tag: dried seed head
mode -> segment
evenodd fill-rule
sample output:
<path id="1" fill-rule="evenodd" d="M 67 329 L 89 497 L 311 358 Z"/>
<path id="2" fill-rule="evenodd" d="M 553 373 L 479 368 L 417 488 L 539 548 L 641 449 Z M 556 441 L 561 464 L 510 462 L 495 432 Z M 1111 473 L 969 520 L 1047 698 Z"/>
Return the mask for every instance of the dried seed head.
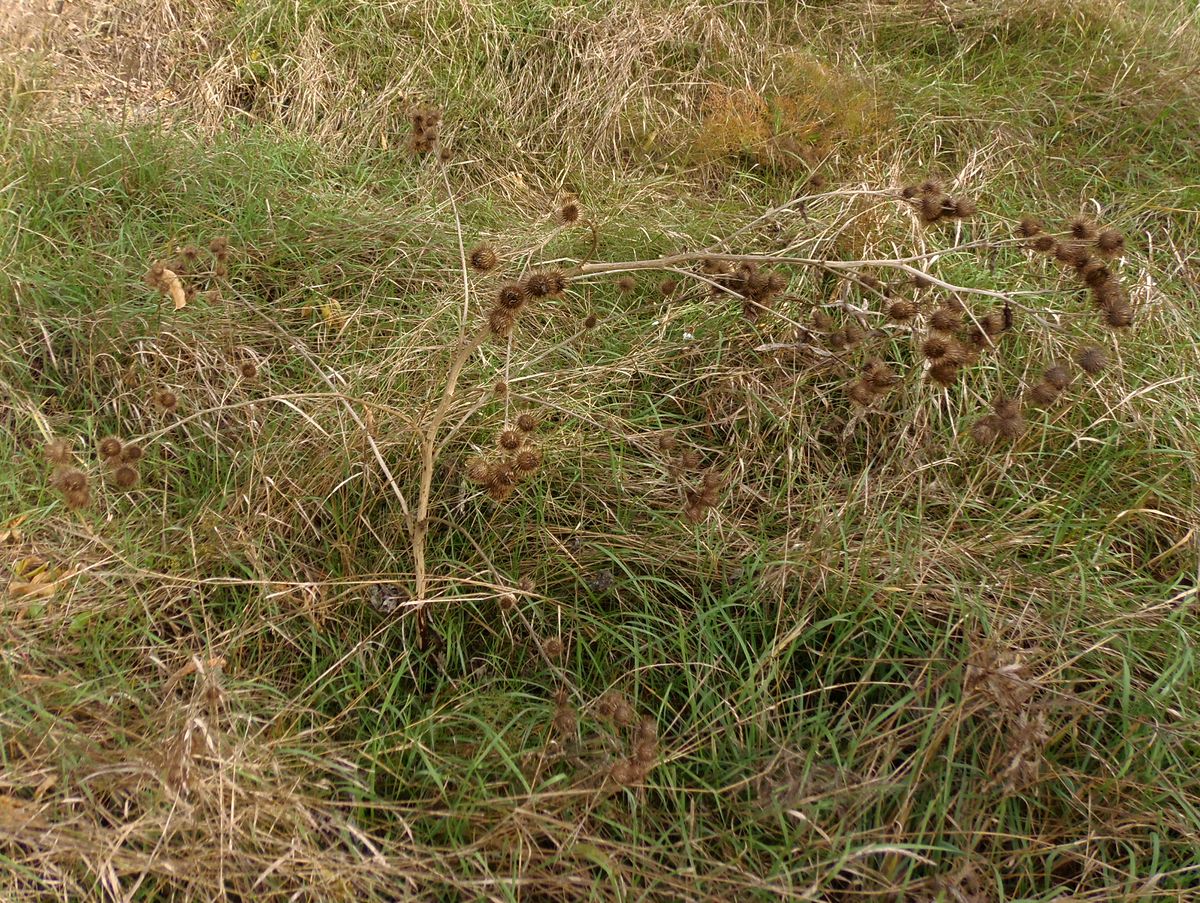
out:
<path id="1" fill-rule="evenodd" d="M 504 449 L 510 451 L 514 451 L 520 447 L 524 441 L 524 437 L 520 431 L 510 429 L 506 429 L 499 434 L 498 441 L 499 446 Z"/>
<path id="2" fill-rule="evenodd" d="M 921 194 L 921 190 L 919 186 L 915 185 L 906 185 L 901 190 L 901 196 L 906 199 L 914 199 Z"/>
<path id="3" fill-rule="evenodd" d="M 922 219 L 927 223 L 933 223 L 940 219 L 943 214 L 943 204 L 946 199 L 943 195 L 935 193 L 926 194 L 921 198 L 919 206 Z"/>
<path id="4" fill-rule="evenodd" d="M 1027 424 L 1023 416 L 1019 412 L 1016 416 L 1005 418 L 1000 418 L 996 423 L 1000 437 L 1010 441 L 1014 441 L 1022 436 L 1026 432 Z"/>
<path id="5" fill-rule="evenodd" d="M 560 707 L 555 712 L 552 722 L 552 726 L 557 733 L 564 736 L 569 736 L 574 734 L 576 730 L 576 719 L 574 711 L 568 707 Z"/>
<path id="6" fill-rule="evenodd" d="M 56 465 L 67 465 L 72 459 L 71 443 L 64 439 L 58 438 L 48 441 L 44 448 L 44 456 L 47 462 Z"/>
<path id="7" fill-rule="evenodd" d="M 560 206 L 557 212 L 556 217 L 559 223 L 563 225 L 572 225 L 579 221 L 581 217 L 581 208 L 577 200 L 572 198 L 564 201 Z"/>
<path id="8" fill-rule="evenodd" d="M 1061 393 L 1060 390 L 1048 382 L 1043 381 L 1030 388 L 1026 394 L 1030 403 L 1036 407 L 1045 407 L 1056 401 Z"/>
<path id="9" fill-rule="evenodd" d="M 707 257 L 702 259 L 700 265 L 702 273 L 709 275 L 721 275 L 729 272 L 729 266 L 725 261 Z"/>
<path id="10" fill-rule="evenodd" d="M 1097 232 L 1095 224 L 1085 216 L 1081 215 L 1072 218 L 1068 224 L 1069 229 L 1073 237 L 1082 241 L 1091 241 L 1096 238 Z"/>
<path id="11" fill-rule="evenodd" d="M 929 371 L 930 378 L 942 386 L 948 386 L 953 385 L 957 378 L 959 371 L 959 365 L 950 361 L 942 361 L 933 365 Z"/>
<path id="12" fill-rule="evenodd" d="M 551 636 L 544 640 L 542 646 L 543 651 L 547 657 L 553 660 L 559 659 L 564 653 L 565 649 L 565 645 L 560 637 L 556 636 Z"/>
<path id="13" fill-rule="evenodd" d="M 1126 299 L 1103 305 L 1102 312 L 1105 322 L 1109 327 L 1118 329 L 1131 327 L 1134 319 L 1133 308 Z"/>
<path id="14" fill-rule="evenodd" d="M 951 346 L 951 341 L 947 338 L 943 336 L 934 334 L 925 339 L 921 347 L 922 354 L 928 359 L 936 362 L 946 356 Z"/>
<path id="15" fill-rule="evenodd" d="M 554 287 L 552 283 L 545 272 L 534 272 L 527 275 L 521 284 L 528 298 L 535 300 L 551 295 Z"/>
<path id="16" fill-rule="evenodd" d="M 1058 243 L 1054 237 L 1048 234 L 1040 234 L 1032 240 L 1032 246 L 1038 251 L 1050 254 L 1055 253 L 1057 249 Z"/>
<path id="17" fill-rule="evenodd" d="M 1079 275 L 1087 285 L 1094 288 L 1109 281 L 1112 275 L 1108 267 L 1100 260 L 1093 257 L 1084 262 L 1078 269 Z"/>
<path id="18" fill-rule="evenodd" d="M 549 288 L 549 296 L 554 297 L 561 297 L 564 293 L 569 283 L 566 273 L 559 269 L 553 269 L 544 272 Z"/>
<path id="19" fill-rule="evenodd" d="M 971 428 L 971 438 L 977 443 L 983 445 L 990 445 L 998 438 L 998 419 L 993 415 L 986 415 L 975 422 Z"/>
<path id="20" fill-rule="evenodd" d="M 503 593 L 498 596 L 497 601 L 500 608 L 507 611 L 513 609 L 517 603 L 517 599 L 515 595 L 511 593 Z"/>
<path id="21" fill-rule="evenodd" d="M 662 296 L 667 297 L 674 295 L 678 288 L 678 284 L 676 280 L 669 278 L 664 278 L 659 285 L 659 291 Z"/>
<path id="22" fill-rule="evenodd" d="M 229 249 L 229 241 L 227 237 L 219 236 L 214 238 L 210 241 L 209 248 L 210 252 L 215 256 L 219 258 L 225 257 L 228 253 Z"/>
<path id="23" fill-rule="evenodd" d="M 518 283 L 509 283 L 500 287 L 497 296 L 497 302 L 499 306 L 514 313 L 520 310 L 526 302 L 527 298 L 524 290 Z"/>
<path id="24" fill-rule="evenodd" d="M 499 263 L 498 255 L 492 246 L 485 244 L 479 244 L 469 252 L 469 264 L 471 268 L 480 273 L 487 273 L 494 269 Z"/>
<path id="25" fill-rule="evenodd" d="M 117 437 L 109 436 L 101 439 L 98 444 L 98 451 L 101 458 L 106 460 L 120 457 L 123 447 L 121 442 Z"/>
<path id="26" fill-rule="evenodd" d="M 974 201 L 964 198 L 958 198 L 953 201 L 953 209 L 949 214 L 956 218 L 967 218 L 976 214 L 978 208 Z"/>
<path id="27" fill-rule="evenodd" d="M 1078 268 L 1085 266 L 1090 255 L 1086 246 L 1074 241 L 1064 241 L 1057 243 L 1053 254 L 1061 263 Z"/>
<path id="28" fill-rule="evenodd" d="M 170 413 L 176 410 L 178 403 L 178 399 L 174 392 L 166 389 L 159 389 L 154 392 L 152 396 L 152 401 L 155 408 L 164 413 Z"/>
<path id="29" fill-rule="evenodd" d="M 470 460 L 466 471 L 467 477 L 473 484 L 484 486 L 489 485 L 492 481 L 491 468 L 487 462 L 478 458 Z"/>
<path id="30" fill-rule="evenodd" d="M 820 332 L 827 332 L 833 329 L 834 323 L 833 318 L 826 312 L 822 310 L 815 310 L 812 314 L 812 318 L 813 330 Z"/>
<path id="31" fill-rule="evenodd" d="M 486 492 L 491 499 L 497 502 L 505 502 L 513 493 L 515 488 L 511 485 L 495 483 L 487 487 Z"/>
<path id="32" fill-rule="evenodd" d="M 875 398 L 875 393 L 869 384 L 861 380 L 857 380 L 849 385 L 847 389 L 847 393 L 852 403 L 858 406 L 865 407 L 870 406 L 873 402 Z"/>
<path id="33" fill-rule="evenodd" d="M 120 460 L 125 463 L 131 464 L 135 464 L 141 460 L 144 456 L 144 452 L 141 446 L 135 443 L 129 443 L 124 446 L 120 454 Z"/>
<path id="34" fill-rule="evenodd" d="M 494 385 L 492 390 L 494 395 L 497 397 L 503 397 L 507 395 L 508 391 L 508 383 L 504 380 L 498 380 Z"/>
<path id="35" fill-rule="evenodd" d="M 85 486 L 77 490 L 69 490 L 64 493 L 66 502 L 68 507 L 76 510 L 84 508 L 89 504 L 90 498 L 89 489 Z"/>
<path id="36" fill-rule="evenodd" d="M 493 486 L 514 487 L 518 481 L 518 477 L 512 465 L 503 462 L 492 465 L 491 476 Z"/>
<path id="37" fill-rule="evenodd" d="M 137 485 L 139 478 L 138 470 L 131 464 L 122 464 L 113 470 L 113 480 L 121 489 L 128 490 Z"/>
<path id="38" fill-rule="evenodd" d="M 915 315 L 917 311 L 917 305 L 908 299 L 898 299 L 890 304 L 888 310 L 888 315 L 889 319 L 895 322 L 906 322 L 911 320 Z"/>
<path id="39" fill-rule="evenodd" d="M 864 335 L 862 330 L 856 323 L 850 323 L 843 328 L 842 334 L 848 347 L 853 347 L 862 341 Z"/>
<path id="40" fill-rule="evenodd" d="M 518 582 L 518 589 L 525 593 L 532 593 L 535 589 L 535 585 L 533 579 L 528 575 L 523 575 Z"/>
<path id="41" fill-rule="evenodd" d="M 1031 215 L 1025 215 L 1020 220 L 1017 227 L 1017 233 L 1020 237 L 1031 238 L 1040 234 L 1043 230 L 1043 224 L 1038 218 Z"/>
<path id="42" fill-rule="evenodd" d="M 923 181 L 919 187 L 922 194 L 926 195 L 935 194 L 941 195 L 943 189 L 943 185 L 941 181 L 935 178 L 931 177 Z"/>
<path id="43" fill-rule="evenodd" d="M 258 372 L 256 365 L 251 361 L 244 361 L 241 364 L 239 369 L 242 377 L 246 379 L 253 379 L 257 376 Z"/>
<path id="44" fill-rule="evenodd" d="M 518 474 L 522 476 L 528 476 L 536 473 L 542 462 L 542 452 L 535 447 L 527 446 L 518 451 L 514 457 L 513 465 Z"/>
<path id="45" fill-rule="evenodd" d="M 594 313 L 590 313 L 585 319 L 583 324 L 584 330 L 592 330 L 598 325 L 598 316 Z"/>
<path id="46" fill-rule="evenodd" d="M 863 370 L 863 378 L 874 391 L 879 392 L 886 391 L 894 386 L 899 380 L 890 366 L 880 359 L 876 358 L 868 361 Z"/>
<path id="47" fill-rule="evenodd" d="M 534 432 L 537 428 L 538 424 L 536 417 L 531 412 L 521 412 L 517 417 L 515 422 L 517 427 L 521 432 L 528 433 Z"/>
<path id="48" fill-rule="evenodd" d="M 638 776 L 635 766 L 629 762 L 622 760 L 614 764 L 611 769 L 609 775 L 614 783 L 623 786 L 627 786 L 636 783 Z"/>
<path id="49" fill-rule="evenodd" d="M 1044 374 L 1044 381 L 1060 391 L 1064 390 L 1071 384 L 1071 377 L 1067 367 L 1060 363 L 1056 363 L 1047 369 Z"/>
<path id="50" fill-rule="evenodd" d="M 686 450 L 681 457 L 681 463 L 684 468 L 690 470 L 699 467 L 702 460 L 700 453 L 694 450 Z"/>
<path id="51" fill-rule="evenodd" d="M 1109 361 L 1108 356 L 1104 350 L 1097 346 L 1091 346 L 1081 351 L 1077 358 L 1077 362 L 1084 371 L 1091 375 L 1096 375 L 1102 372 L 1108 365 Z"/>
<path id="52" fill-rule="evenodd" d="M 1020 416 L 1020 402 L 1016 399 L 1011 399 L 1004 396 L 998 396 L 993 403 L 993 410 L 997 417 L 1001 419 L 1010 419 L 1014 417 Z"/>
<path id="53" fill-rule="evenodd" d="M 990 311 L 990 312 L 979 318 L 978 323 L 980 329 L 988 336 L 993 338 L 1003 333 L 1006 328 L 1006 318 L 1002 310 Z"/>
<path id="54" fill-rule="evenodd" d="M 490 313 L 488 319 L 488 327 L 492 334 L 500 338 L 507 338 L 511 333 L 516 319 L 510 311 L 502 307 L 496 307 Z"/>
<path id="55" fill-rule="evenodd" d="M 76 492 L 86 490 L 88 485 L 87 475 L 75 468 L 68 467 L 57 470 L 52 478 L 55 486 L 64 493 Z"/>
<path id="56" fill-rule="evenodd" d="M 916 289 L 925 289 L 933 286 L 933 282 L 927 274 L 918 272 L 910 274 L 910 280 Z"/>
<path id="57" fill-rule="evenodd" d="M 616 287 L 621 294 L 628 294 L 633 292 L 636 287 L 636 279 L 631 275 L 627 274 L 620 277 L 616 282 Z"/>
<path id="58" fill-rule="evenodd" d="M 858 277 L 861 285 L 867 289 L 879 291 L 881 285 L 880 281 L 875 276 L 868 274 L 863 274 Z"/>
<path id="59" fill-rule="evenodd" d="M 962 317 L 960 311 L 944 306 L 934 310 L 930 317 L 930 324 L 933 329 L 945 333 L 952 333 L 961 327 Z"/>
<path id="60" fill-rule="evenodd" d="M 1113 257 L 1118 256 L 1123 252 L 1125 244 L 1124 236 L 1117 230 L 1110 228 L 1102 229 L 1096 239 L 1097 248 L 1105 257 Z"/>

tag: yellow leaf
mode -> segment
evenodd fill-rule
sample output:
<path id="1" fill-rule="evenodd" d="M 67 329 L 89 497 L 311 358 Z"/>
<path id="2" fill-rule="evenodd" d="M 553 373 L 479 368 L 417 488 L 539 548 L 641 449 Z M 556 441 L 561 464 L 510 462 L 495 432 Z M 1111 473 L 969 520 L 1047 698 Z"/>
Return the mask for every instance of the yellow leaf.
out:
<path id="1" fill-rule="evenodd" d="M 342 320 L 342 311 L 340 303 L 335 299 L 330 299 L 321 305 L 321 313 L 322 317 L 327 324 L 335 326 L 341 324 Z"/>
<path id="2" fill-rule="evenodd" d="M 168 269 L 164 269 L 161 276 L 162 284 L 166 286 L 167 290 L 173 301 L 175 310 L 183 309 L 187 304 L 187 300 L 186 293 L 181 280 L 174 272 Z"/>

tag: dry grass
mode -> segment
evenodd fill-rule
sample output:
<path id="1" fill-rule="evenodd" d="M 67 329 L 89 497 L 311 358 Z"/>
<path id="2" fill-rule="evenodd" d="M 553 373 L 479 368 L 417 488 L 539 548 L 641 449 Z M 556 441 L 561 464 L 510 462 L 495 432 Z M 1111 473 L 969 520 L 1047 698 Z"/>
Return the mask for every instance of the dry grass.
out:
<path id="1" fill-rule="evenodd" d="M 36 67 L 15 58 L 4 168 L 0 421 L 5 427 L 0 676 L 0 895 L 8 899 L 907 899 L 1188 899 L 1197 876 L 1195 605 L 1197 583 L 1196 172 L 1171 154 L 1195 116 L 1179 77 L 1196 57 L 1181 8 L 1148 21 L 1136 4 L 868 5 L 830 11 L 641 3 L 530 3 L 114 4 L 17 23 L 45 55 Z M 1133 331 L 1106 330 L 1070 271 L 1012 238 L 1022 212 L 1059 224 L 1083 208 L 1129 236 L 1118 270 L 1137 311 Z M 979 319 L 1008 301 L 1015 326 L 945 389 L 929 379 L 921 353 L 937 303 L 951 296 Z M 974 420 L 1093 343 L 1113 359 L 1096 377 L 1083 374 L 1013 442 L 982 448 L 968 437 Z M 534 413 L 542 468 L 500 505 L 466 477 L 522 412 Z M 567 293 L 522 312 L 511 337 L 460 350 L 484 323 L 500 282 L 545 266 L 570 271 Z M 228 275 L 202 251 L 182 309 L 142 282 L 148 264 L 229 235 Z M 721 290 L 749 285 L 696 265 L 701 250 L 781 271 L 788 281 L 764 312 Z M 932 171 L 980 213 L 927 227 L 897 188 Z M 89 506 L 68 511 L 41 448 L 61 436 L 92 483 Z M 403 151 L 415 101 L 438 103 L 449 165 Z M 95 447 L 109 433 L 145 447 L 136 488 L 119 488 Z M 846 397 L 866 360 L 881 356 L 899 378 L 863 409 Z M 1039 66 L 1069 74 L 1060 87 L 1040 79 L 1020 116 L 1009 77 Z M 106 20 L 145 38 L 120 61 L 95 42 Z M 875 279 L 920 304 L 913 321 L 894 323 Z M 500 251 L 498 271 L 473 272 L 467 250 L 484 241 Z M 1148 172 L 1123 143 L 1136 136 L 1165 161 Z M 565 225 L 554 210 L 566 191 L 579 195 L 582 220 Z M 1065 102 L 1109 91 L 1126 114 Z M 114 89 L 113 72 L 137 70 L 153 91 Z M 424 603 L 430 634 L 419 646 L 412 602 Z M 937 280 L 922 290 L 906 282 L 915 268 Z"/>

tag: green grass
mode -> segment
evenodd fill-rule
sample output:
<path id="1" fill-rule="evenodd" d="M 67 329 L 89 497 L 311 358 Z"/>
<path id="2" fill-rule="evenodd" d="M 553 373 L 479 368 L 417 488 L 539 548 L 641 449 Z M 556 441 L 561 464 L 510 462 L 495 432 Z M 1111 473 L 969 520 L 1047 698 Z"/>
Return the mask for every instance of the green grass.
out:
<path id="1" fill-rule="evenodd" d="M 6 580 L 31 555 L 67 572 L 53 596 L 0 593 L 6 645 L 0 669 L 0 894 L 7 899 L 777 899 L 1186 899 L 1200 879 L 1197 679 L 1197 259 L 1200 163 L 1187 153 L 1200 113 L 1186 74 L 1197 65 L 1195 11 L 1163 4 L 951 5 L 950 22 L 911 4 L 797 10 L 793 4 L 675 6 L 614 0 L 608 4 L 213 4 L 179 7 L 213 38 L 198 50 L 184 22 L 171 34 L 180 102 L 159 123 L 56 116 L 64 88 L 46 62 L 14 64 L 0 149 L 0 509 L 19 532 L 1 544 Z M 1016 332 L 945 392 L 923 377 L 914 337 L 898 328 L 871 343 L 904 377 L 876 412 L 856 413 L 844 391 L 866 351 L 841 364 L 812 350 L 764 352 L 846 287 L 814 267 L 789 269 L 789 300 L 754 324 L 700 289 L 662 300 L 649 273 L 625 296 L 607 278 L 577 279 L 566 297 L 525 314 L 511 345 L 487 342 L 465 368 L 436 472 L 429 553 L 432 643 L 419 649 L 412 616 L 372 605 L 373 588 L 411 587 L 413 567 L 405 518 L 371 442 L 410 501 L 419 482 L 418 431 L 437 399 L 464 308 L 459 243 L 495 242 L 514 274 L 527 260 L 631 260 L 702 247 L 745 227 L 732 250 L 873 259 L 953 246 L 954 228 L 920 229 L 897 199 L 837 193 L 756 225 L 758 214 L 801 193 L 810 172 L 763 168 L 735 155 L 698 166 L 689 149 L 710 80 L 770 92 L 805 83 L 777 51 L 794 47 L 879 101 L 876 141 L 845 134 L 820 168 L 834 190 L 890 188 L 931 171 L 946 175 L 983 210 L 963 231 L 997 249 L 948 253 L 930 271 L 954 284 L 1012 292 L 1020 305 L 1065 316 L 1054 330 L 1018 309 Z M 1056 268 L 1003 242 L 1026 211 L 1057 220 L 1095 206 L 1131 243 L 1121 274 L 1139 302 L 1136 328 L 1118 337 L 1102 329 Z M 993 398 L 1034 382 L 1049 362 L 1095 341 L 1116 361 L 1097 379 L 1078 373 L 1067 403 L 1037 414 L 1018 443 L 985 450 L 965 435 Z M 464 466 L 518 410 L 537 411 L 546 466 L 503 505 L 465 481 Z M 177 313 L 141 280 L 149 264 L 222 234 L 236 250 L 219 300 L 199 298 Z M 606 779 L 633 736 L 597 716 L 597 701 L 614 689 L 658 730 L 655 767 L 628 788 Z M 658 440 L 668 434 L 726 477 L 720 503 L 699 526 L 682 518 L 683 488 Z M 418 95 L 441 106 L 456 159 L 446 169 L 403 152 L 406 111 Z M 49 484 L 41 447 L 51 435 L 70 438 L 94 485 L 91 505 L 73 513 Z M 144 442 L 140 486 L 125 494 L 107 482 L 93 444 L 107 433 Z M 564 186 L 576 190 L 595 229 L 557 230 L 547 216 Z M 498 277 L 470 275 L 470 328 L 484 315 Z M 566 738 L 551 726 L 561 689 L 578 720 Z M 147 400 L 163 386 L 179 394 L 179 411 L 160 415 Z M 543 655 L 551 636 L 567 643 L 559 662 Z"/>

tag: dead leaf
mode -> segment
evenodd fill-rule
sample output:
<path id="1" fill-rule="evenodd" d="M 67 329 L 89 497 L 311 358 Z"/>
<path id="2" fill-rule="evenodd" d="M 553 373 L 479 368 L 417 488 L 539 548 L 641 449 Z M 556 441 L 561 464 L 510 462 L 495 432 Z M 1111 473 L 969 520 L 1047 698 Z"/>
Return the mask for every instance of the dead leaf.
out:
<path id="1" fill-rule="evenodd" d="M 183 309 L 187 304 L 187 296 L 182 281 L 179 276 L 169 269 L 164 269 L 161 278 L 161 284 L 166 286 L 167 292 L 173 300 L 175 310 Z"/>

